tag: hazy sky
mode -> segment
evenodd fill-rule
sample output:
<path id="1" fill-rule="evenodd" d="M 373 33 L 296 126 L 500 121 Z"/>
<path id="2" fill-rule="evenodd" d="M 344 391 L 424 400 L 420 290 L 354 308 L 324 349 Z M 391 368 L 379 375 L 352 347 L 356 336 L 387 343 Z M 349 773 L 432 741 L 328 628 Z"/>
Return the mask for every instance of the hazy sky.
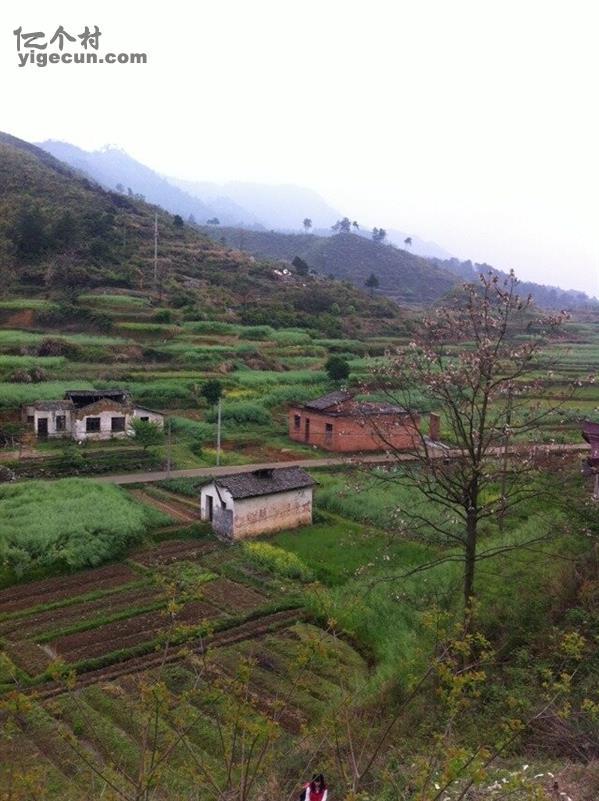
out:
<path id="1" fill-rule="evenodd" d="M 599 117 L 597 98 L 599 4 L 593 0 L 471 0 L 270 0 L 150 1 L 4 0 L 0 7 L 2 45 L 0 49 L 1 129 L 28 140 L 63 139 L 88 149 L 112 142 L 162 173 L 193 179 L 296 183 L 314 188 L 336 207 L 367 225 L 395 227 L 436 242 L 458 256 L 513 269 L 523 277 L 599 293 L 599 249 L 597 229 L 599 206 Z M 147 65 L 59 65 L 17 67 L 15 28 L 52 34 L 60 24 L 73 34 L 98 24 L 105 52 L 148 52 Z"/>

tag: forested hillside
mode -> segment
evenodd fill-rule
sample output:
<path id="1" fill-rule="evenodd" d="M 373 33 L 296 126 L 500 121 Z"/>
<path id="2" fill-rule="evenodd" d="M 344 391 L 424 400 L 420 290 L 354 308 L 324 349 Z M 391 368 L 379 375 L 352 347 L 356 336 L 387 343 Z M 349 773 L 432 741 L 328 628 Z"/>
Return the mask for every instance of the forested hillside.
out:
<path id="1" fill-rule="evenodd" d="M 550 309 L 597 308 L 599 304 L 596 298 L 589 297 L 586 293 L 574 290 L 566 290 L 556 286 L 538 284 L 530 281 L 520 281 L 519 290 L 522 295 L 532 295 L 539 306 Z M 452 259 L 431 259 L 432 262 L 440 268 L 448 271 L 467 282 L 478 280 L 479 274 L 493 272 L 503 279 L 507 275 L 504 271 L 498 270 L 487 263 L 473 263 L 469 260 L 463 261 L 454 258 Z"/>
<path id="2" fill-rule="evenodd" d="M 309 267 L 321 274 L 350 281 L 357 287 L 363 287 L 371 274 L 376 275 L 381 293 L 399 302 L 424 303 L 438 299 L 458 283 L 453 275 L 431 264 L 429 260 L 391 246 L 375 242 L 364 237 L 349 233 L 341 233 L 327 237 L 308 234 L 291 234 L 218 227 L 213 227 L 202 229 L 216 239 L 244 250 L 259 258 L 281 259 L 290 262 L 297 256 L 307 263 Z"/>
<path id="3" fill-rule="evenodd" d="M 240 252 L 235 244 L 215 242 L 177 217 L 132 196 L 107 190 L 80 175 L 39 148 L 5 134 L 0 137 L 0 265 L 5 293 L 17 284 L 31 292 L 71 295 L 101 286 L 155 291 L 158 300 L 167 296 L 174 305 L 191 310 L 192 316 L 219 315 L 234 321 L 319 327 L 326 334 L 340 333 L 350 317 L 352 329 L 373 320 L 397 319 L 398 309 L 385 298 L 372 298 L 342 283 L 274 269 L 273 265 Z M 154 264 L 154 215 L 158 221 L 157 260 Z"/>
<path id="4" fill-rule="evenodd" d="M 298 257 L 318 273 L 350 281 L 357 287 L 364 287 L 373 274 L 376 279 L 375 288 L 377 293 L 391 298 L 399 303 L 424 304 L 435 302 L 464 282 L 478 281 L 479 272 L 493 271 L 505 278 L 505 273 L 486 264 L 474 264 L 453 259 L 447 260 L 417 256 L 411 252 L 352 233 L 339 233 L 333 236 L 320 236 L 312 234 L 295 234 L 218 226 L 206 226 L 201 229 L 216 241 L 230 245 L 250 253 L 258 258 L 279 259 L 290 263 Z M 575 309 L 596 306 L 597 302 L 584 293 L 523 281 L 519 287 L 522 294 L 531 294 L 537 304 L 544 308 L 558 308 Z"/>

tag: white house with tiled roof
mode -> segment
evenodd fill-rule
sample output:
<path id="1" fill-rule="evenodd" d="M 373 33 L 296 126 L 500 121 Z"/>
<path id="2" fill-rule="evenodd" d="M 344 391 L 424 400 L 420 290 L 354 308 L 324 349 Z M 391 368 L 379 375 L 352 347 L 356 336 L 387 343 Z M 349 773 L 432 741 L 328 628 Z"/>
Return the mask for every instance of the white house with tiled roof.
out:
<path id="1" fill-rule="evenodd" d="M 215 534 L 230 540 L 237 540 L 311 524 L 312 520 L 313 489 L 316 482 L 301 467 L 265 469 L 217 477 L 202 487 L 200 493 L 201 519 L 211 522 Z"/>
<path id="2" fill-rule="evenodd" d="M 73 390 L 66 392 L 63 400 L 40 401 L 24 406 L 22 412 L 23 421 L 29 425 L 38 438 L 72 438 L 79 442 L 90 440 L 102 440 L 132 435 L 132 422 L 136 419 L 146 420 L 163 428 L 164 418 L 160 413 L 132 403 L 130 395 L 126 390 L 116 390 Z"/>

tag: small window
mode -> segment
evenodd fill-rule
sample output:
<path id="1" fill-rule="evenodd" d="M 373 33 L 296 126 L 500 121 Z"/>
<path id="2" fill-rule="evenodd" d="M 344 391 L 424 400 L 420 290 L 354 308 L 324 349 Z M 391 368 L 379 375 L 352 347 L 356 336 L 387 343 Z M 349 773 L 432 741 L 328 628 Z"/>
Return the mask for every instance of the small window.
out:
<path id="1" fill-rule="evenodd" d="M 143 422 L 149 422 L 149 417 L 147 416 L 142 416 L 138 418 Z"/>
<path id="2" fill-rule="evenodd" d="M 111 417 L 111 428 L 112 432 L 121 432 L 125 431 L 125 417 Z"/>
<path id="3" fill-rule="evenodd" d="M 59 432 L 64 432 L 66 429 L 66 415 L 57 415 L 55 419 L 56 431 Z"/>
<path id="4" fill-rule="evenodd" d="M 301 416 L 296 414 L 295 416 L 294 414 L 294 429 L 296 430 L 300 430 L 301 426 Z"/>
<path id="5" fill-rule="evenodd" d="M 101 429 L 100 424 L 100 417 L 86 417 L 86 432 L 91 433 L 100 432 Z"/>

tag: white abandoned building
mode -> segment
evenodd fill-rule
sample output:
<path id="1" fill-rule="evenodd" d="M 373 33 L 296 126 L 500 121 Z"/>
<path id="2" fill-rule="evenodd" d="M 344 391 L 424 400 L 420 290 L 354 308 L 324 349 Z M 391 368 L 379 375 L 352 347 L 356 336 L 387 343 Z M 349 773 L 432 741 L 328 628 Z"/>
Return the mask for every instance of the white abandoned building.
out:
<path id="1" fill-rule="evenodd" d="M 23 407 L 22 411 L 23 421 L 27 423 L 39 438 L 62 438 L 69 437 L 79 441 L 109 439 L 115 437 L 125 437 L 132 434 L 132 421 L 135 419 L 146 420 L 163 428 L 164 420 L 161 414 L 147 408 L 133 404 L 130 394 L 124 390 L 74 390 L 66 392 L 64 399 L 53 401 L 39 401 Z"/>
<path id="2" fill-rule="evenodd" d="M 201 488 L 201 518 L 212 523 L 213 530 L 219 535 L 228 539 L 237 540 L 258 535 L 310 524 L 312 519 L 313 488 L 316 482 L 302 468 L 292 467 L 259 470 L 218 477 Z"/>

